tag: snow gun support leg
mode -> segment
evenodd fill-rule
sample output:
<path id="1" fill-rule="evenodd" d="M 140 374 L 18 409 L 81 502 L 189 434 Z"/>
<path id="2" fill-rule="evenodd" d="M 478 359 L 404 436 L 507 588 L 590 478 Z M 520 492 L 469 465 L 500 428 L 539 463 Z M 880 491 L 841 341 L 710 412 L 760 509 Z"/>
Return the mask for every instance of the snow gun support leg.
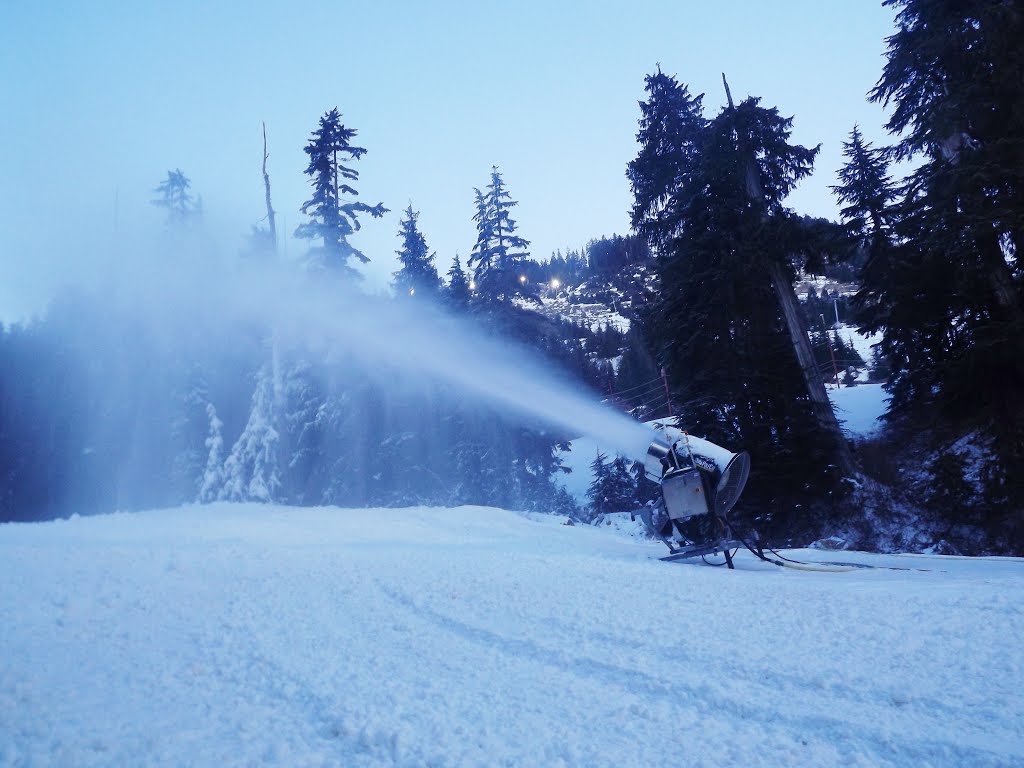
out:
<path id="1" fill-rule="evenodd" d="M 668 546 L 670 553 L 662 560 L 673 561 L 723 552 L 727 567 L 734 568 L 730 551 L 744 545 L 730 538 L 725 516 L 738 500 L 749 475 L 749 456 L 745 452 L 733 453 L 706 440 L 693 437 L 675 428 L 665 427 L 649 447 L 645 463 L 647 474 L 661 484 L 662 497 L 658 511 L 660 519 L 655 521 L 652 514 L 643 515 L 644 523 Z M 670 540 L 674 528 L 680 539 L 675 545 Z"/>

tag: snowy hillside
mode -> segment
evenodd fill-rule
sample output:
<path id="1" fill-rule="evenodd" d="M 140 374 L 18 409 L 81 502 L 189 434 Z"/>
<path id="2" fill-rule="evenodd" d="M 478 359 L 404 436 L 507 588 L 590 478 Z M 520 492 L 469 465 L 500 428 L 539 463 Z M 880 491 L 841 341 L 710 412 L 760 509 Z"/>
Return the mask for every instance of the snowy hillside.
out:
<path id="1" fill-rule="evenodd" d="M 611 305 L 597 301 L 587 301 L 585 292 L 578 289 L 570 289 L 563 293 L 555 295 L 547 293 L 541 295 L 539 306 L 535 307 L 527 302 L 520 302 L 521 306 L 535 309 L 544 316 L 551 318 L 560 318 L 594 331 L 604 326 L 612 327 L 624 333 L 629 332 L 631 320 L 623 315 L 621 311 L 630 309 L 630 303 L 624 299 Z"/>
<path id="2" fill-rule="evenodd" d="M 658 562 L 661 545 L 600 529 L 488 508 L 352 510 L 220 504 L 0 528 L 0 765 L 575 766 L 735 765 L 878 766 L 1007 766 L 1024 764 L 1024 667 L 1018 641 L 1024 634 L 1024 563 L 1018 560 L 798 553 L 801 557 L 862 562 L 900 568 L 821 573 L 777 570 L 741 555 L 738 571 Z"/>

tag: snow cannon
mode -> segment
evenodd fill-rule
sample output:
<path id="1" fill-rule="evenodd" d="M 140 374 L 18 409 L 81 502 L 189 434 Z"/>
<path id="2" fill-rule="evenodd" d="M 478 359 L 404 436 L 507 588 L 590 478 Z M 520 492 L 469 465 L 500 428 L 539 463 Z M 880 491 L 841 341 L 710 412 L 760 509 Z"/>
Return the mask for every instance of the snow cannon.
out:
<path id="1" fill-rule="evenodd" d="M 740 542 L 731 540 L 725 517 L 737 502 L 746 484 L 750 469 L 750 458 L 746 452 L 734 453 L 705 439 L 692 436 L 674 427 L 658 426 L 659 433 L 647 450 L 645 469 L 648 476 L 661 484 L 662 498 L 656 507 L 645 509 L 641 516 L 649 529 L 669 547 L 670 555 L 663 560 L 674 560 L 723 552 L 731 569 L 732 561 L 729 551 L 741 546 Z M 671 542 L 673 531 L 680 537 L 676 543 Z"/>

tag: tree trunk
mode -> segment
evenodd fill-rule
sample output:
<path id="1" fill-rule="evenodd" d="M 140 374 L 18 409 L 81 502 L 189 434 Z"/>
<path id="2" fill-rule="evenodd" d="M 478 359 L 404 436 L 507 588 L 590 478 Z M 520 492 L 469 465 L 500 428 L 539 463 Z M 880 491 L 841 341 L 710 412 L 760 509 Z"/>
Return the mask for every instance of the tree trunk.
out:
<path id="1" fill-rule="evenodd" d="M 277 240 L 275 213 L 271 203 L 270 181 L 267 169 L 267 162 L 268 156 L 265 123 L 263 123 L 263 146 L 264 150 L 262 170 L 265 188 L 265 198 L 267 213 L 268 224 L 271 240 L 276 252 Z"/>
<path id="2" fill-rule="evenodd" d="M 858 468 L 835 414 L 815 364 L 813 354 L 793 286 L 781 261 L 770 259 L 768 266 L 770 276 L 808 392 L 819 429 L 834 436 L 840 470 L 847 476 L 857 476 Z M 769 217 L 759 170 L 752 154 L 747 152 L 745 180 L 748 195 L 761 209 L 762 220 L 767 221 Z M 724 72 L 722 76 L 730 111 L 735 109 L 727 81 Z M 742 152 L 743 148 L 737 134 L 737 149 Z"/>
<path id="3" fill-rule="evenodd" d="M 782 264 L 773 260 L 769 265 L 770 276 L 789 332 L 792 344 L 806 384 L 814 415 L 820 430 L 835 435 L 840 468 L 845 475 L 856 475 L 858 469 L 834 412 L 822 380 L 818 373 L 813 354 L 795 293 Z"/>
<path id="4" fill-rule="evenodd" d="M 1002 248 L 997 239 L 993 238 L 994 242 L 981 244 L 985 248 L 984 267 L 995 301 L 1006 317 L 1010 320 L 1019 328 L 1024 328 L 1024 309 L 1021 305 L 1020 293 L 1015 283 L 1012 272 L 1003 255 Z"/>

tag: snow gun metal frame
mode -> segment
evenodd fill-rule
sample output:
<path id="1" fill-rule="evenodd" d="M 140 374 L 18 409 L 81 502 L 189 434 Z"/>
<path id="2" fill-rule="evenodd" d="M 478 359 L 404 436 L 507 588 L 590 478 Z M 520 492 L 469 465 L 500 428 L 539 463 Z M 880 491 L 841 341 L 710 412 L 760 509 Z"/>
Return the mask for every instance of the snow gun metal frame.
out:
<path id="1" fill-rule="evenodd" d="M 658 425 L 659 435 L 650 443 L 645 460 L 645 471 L 650 478 L 660 483 L 662 494 L 657 506 L 647 506 L 640 515 L 648 529 L 668 546 L 670 553 L 661 560 L 670 561 L 722 553 L 729 568 L 734 568 L 730 551 L 746 545 L 732 537 L 725 517 L 739 499 L 749 476 L 750 458 L 746 452 L 734 453 L 707 440 L 691 436 L 679 429 Z M 680 539 L 672 542 L 673 528 Z"/>

